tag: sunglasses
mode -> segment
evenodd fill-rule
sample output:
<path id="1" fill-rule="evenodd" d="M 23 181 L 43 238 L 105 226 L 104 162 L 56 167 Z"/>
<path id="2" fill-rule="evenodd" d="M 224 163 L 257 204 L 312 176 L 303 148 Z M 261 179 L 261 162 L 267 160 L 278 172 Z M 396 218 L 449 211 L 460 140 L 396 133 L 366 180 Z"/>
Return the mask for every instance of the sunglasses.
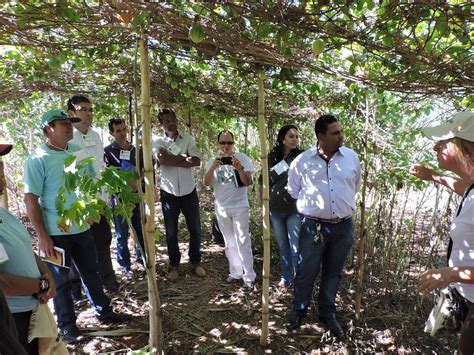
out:
<path id="1" fill-rule="evenodd" d="M 233 145 L 235 143 L 232 141 L 220 141 L 219 144 L 222 145 L 227 145 L 225 144 L 229 145 Z"/>

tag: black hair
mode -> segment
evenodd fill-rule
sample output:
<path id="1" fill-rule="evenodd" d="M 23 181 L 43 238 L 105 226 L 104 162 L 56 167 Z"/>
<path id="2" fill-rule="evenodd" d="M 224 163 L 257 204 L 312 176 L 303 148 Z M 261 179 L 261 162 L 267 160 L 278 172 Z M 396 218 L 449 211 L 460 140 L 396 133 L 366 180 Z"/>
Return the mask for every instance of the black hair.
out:
<path id="1" fill-rule="evenodd" d="M 217 136 L 217 141 L 219 141 L 221 135 L 225 133 L 226 133 L 230 134 L 234 142 L 234 137 L 233 133 L 226 129 L 227 130 L 220 131 Z"/>
<path id="2" fill-rule="evenodd" d="M 171 109 L 166 109 L 168 108 L 164 109 L 163 109 L 158 112 L 158 119 L 160 123 L 161 124 L 162 124 L 164 120 L 164 116 L 168 114 L 172 114 L 176 119 L 176 115 L 175 112 Z"/>
<path id="3" fill-rule="evenodd" d="M 76 108 L 77 104 L 84 102 L 91 103 L 90 99 L 86 96 L 82 94 L 78 94 L 80 95 L 75 95 L 70 98 L 67 102 L 67 104 L 68 110 L 72 111 L 76 111 Z"/>
<path id="4" fill-rule="evenodd" d="M 284 146 L 283 141 L 287 133 L 290 129 L 293 129 L 298 130 L 297 126 L 290 124 L 289 124 L 280 128 L 280 129 L 277 135 L 277 140 L 274 147 L 271 152 L 275 160 L 275 161 L 279 161 L 283 159 L 284 155 Z M 290 154 L 294 152 L 299 152 L 299 148 L 297 147 L 291 151 Z"/>
<path id="5" fill-rule="evenodd" d="M 323 134 L 323 135 L 327 133 L 328 127 L 331 124 L 339 121 L 337 117 L 333 115 L 329 114 L 321 116 L 316 120 L 315 125 L 315 132 L 316 136 L 319 134 Z"/>
<path id="6" fill-rule="evenodd" d="M 47 126 L 54 127 L 55 127 L 56 120 L 55 120 L 51 121 L 51 122 L 47 124 Z M 47 136 L 46 124 L 42 129 L 44 135 Z"/>
<path id="7" fill-rule="evenodd" d="M 113 118 L 109 120 L 108 125 L 109 130 L 112 134 L 114 131 L 114 125 L 117 125 L 122 124 L 126 125 L 126 123 L 124 119 L 120 118 Z"/>

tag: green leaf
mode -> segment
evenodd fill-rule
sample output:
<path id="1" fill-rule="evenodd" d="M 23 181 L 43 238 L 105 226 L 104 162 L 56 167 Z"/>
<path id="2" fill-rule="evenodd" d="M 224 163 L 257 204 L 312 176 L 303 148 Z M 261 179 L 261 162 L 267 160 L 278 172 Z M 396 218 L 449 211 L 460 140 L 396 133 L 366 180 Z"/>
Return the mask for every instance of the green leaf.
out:
<path id="1" fill-rule="evenodd" d="M 76 159 L 76 156 L 75 155 L 71 155 L 67 157 L 66 157 L 64 161 L 64 167 L 66 168 L 72 165 Z"/>

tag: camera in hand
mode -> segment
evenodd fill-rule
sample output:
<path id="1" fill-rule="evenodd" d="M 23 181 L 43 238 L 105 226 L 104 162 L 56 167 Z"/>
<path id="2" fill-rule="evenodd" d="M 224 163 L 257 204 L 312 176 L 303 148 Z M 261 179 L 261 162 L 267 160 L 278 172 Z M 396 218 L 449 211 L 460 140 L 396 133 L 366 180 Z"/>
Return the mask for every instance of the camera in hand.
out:
<path id="1" fill-rule="evenodd" d="M 223 157 L 219 158 L 220 161 L 225 165 L 232 165 L 232 157 Z"/>

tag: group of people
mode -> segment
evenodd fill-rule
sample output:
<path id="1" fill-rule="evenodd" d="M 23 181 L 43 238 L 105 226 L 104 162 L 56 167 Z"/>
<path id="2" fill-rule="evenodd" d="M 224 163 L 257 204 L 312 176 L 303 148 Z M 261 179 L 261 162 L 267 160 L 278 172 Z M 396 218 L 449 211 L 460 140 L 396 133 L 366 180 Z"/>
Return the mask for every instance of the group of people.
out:
<path id="1" fill-rule="evenodd" d="M 82 285 L 100 323 L 125 323 L 132 316 L 113 312 L 109 296 L 120 288 L 111 261 L 110 248 L 112 237 L 111 227 L 105 217 L 85 231 L 73 226 L 67 231 L 59 228 L 55 199 L 63 183 L 64 160 L 74 154 L 78 160 L 94 156 L 93 171 L 98 177 L 105 166 L 114 166 L 126 170 L 137 170 L 136 148 L 127 140 L 127 123 L 121 118 L 110 119 L 108 126 L 113 143 L 104 148 L 100 135 L 92 129 L 93 115 L 92 103 L 88 97 L 76 94 L 68 102 L 68 111 L 53 109 L 42 115 L 41 126 L 47 141 L 28 156 L 24 170 L 25 201 L 29 217 L 38 237 L 39 251 L 47 257 L 54 256 L 58 247 L 65 251 L 66 267 L 43 262 L 32 250 L 28 231 L 5 209 L 0 209 L 0 254 L 6 254 L 5 262 L 0 262 L 0 283 L 14 320 L 12 337 L 17 337 L 28 353 L 38 353 L 38 340 L 28 341 L 26 334 L 39 304 L 53 298 L 59 332 L 67 343 L 82 340 L 83 333 L 77 327 L 73 301 L 80 296 Z M 276 144 L 268 156 L 270 192 L 270 220 L 280 251 L 280 280 L 278 286 L 284 288 L 293 285 L 292 312 L 287 327 L 292 332 L 300 327 L 310 305 L 316 279 L 321 271 L 318 301 L 318 318 L 335 336 L 343 336 L 344 330 L 336 318 L 336 298 L 345 261 L 354 241 L 353 214 L 356 209 L 356 195 L 361 185 L 361 171 L 359 159 L 353 150 L 344 146 L 343 127 L 335 115 L 322 115 L 315 123 L 316 145 L 305 151 L 299 150 L 297 126 L 290 125 L 283 126 L 278 133 Z M 420 178 L 440 182 L 464 196 L 463 204 L 454 220 L 451 235 L 453 243 L 449 268 L 430 270 L 421 275 L 419 291 L 425 293 L 449 283 L 457 283 L 460 294 L 469 301 L 470 311 L 462 331 L 461 344 L 468 343 L 467 335 L 473 331 L 474 315 L 474 255 L 474 190 L 474 117 L 472 113 L 457 114 L 452 124 L 424 130 L 427 137 L 442 140 L 435 145 L 440 167 L 455 172 L 460 178 L 440 177 L 428 168 L 420 165 L 413 166 L 411 172 Z M 164 109 L 157 116 L 164 135 L 153 141 L 153 156 L 160 171 L 160 198 L 164 220 L 169 260 L 168 280 L 175 282 L 180 276 L 181 253 L 178 242 L 178 216 L 183 213 L 189 233 L 189 261 L 197 277 L 207 276 L 201 262 L 201 227 L 198 196 L 192 168 L 200 166 L 202 158 L 192 136 L 178 131 L 178 122 L 174 110 Z M 228 283 L 242 282 L 244 288 L 253 289 L 256 276 L 249 230 L 249 204 L 247 193 L 255 168 L 249 156 L 236 151 L 233 132 L 225 130 L 217 134 L 217 155 L 209 159 L 205 167 L 204 185 L 213 186 L 217 221 L 225 241 L 225 253 L 229 263 Z M 129 226 L 121 216 L 114 216 L 117 245 L 117 258 L 124 278 L 134 277 L 128 245 Z M 137 203 L 131 219 L 137 237 L 136 268 L 142 268 L 148 261 L 144 248 L 140 208 Z M 66 203 L 71 204 L 77 200 L 77 195 L 68 194 Z M 7 154 L 11 145 L 0 145 L 0 154 Z M 117 206 L 119 196 L 111 196 L 111 209 Z M 138 166 L 143 166 L 143 154 L 140 150 Z M 4 179 L 2 175 L 0 187 L 4 189 Z"/>

